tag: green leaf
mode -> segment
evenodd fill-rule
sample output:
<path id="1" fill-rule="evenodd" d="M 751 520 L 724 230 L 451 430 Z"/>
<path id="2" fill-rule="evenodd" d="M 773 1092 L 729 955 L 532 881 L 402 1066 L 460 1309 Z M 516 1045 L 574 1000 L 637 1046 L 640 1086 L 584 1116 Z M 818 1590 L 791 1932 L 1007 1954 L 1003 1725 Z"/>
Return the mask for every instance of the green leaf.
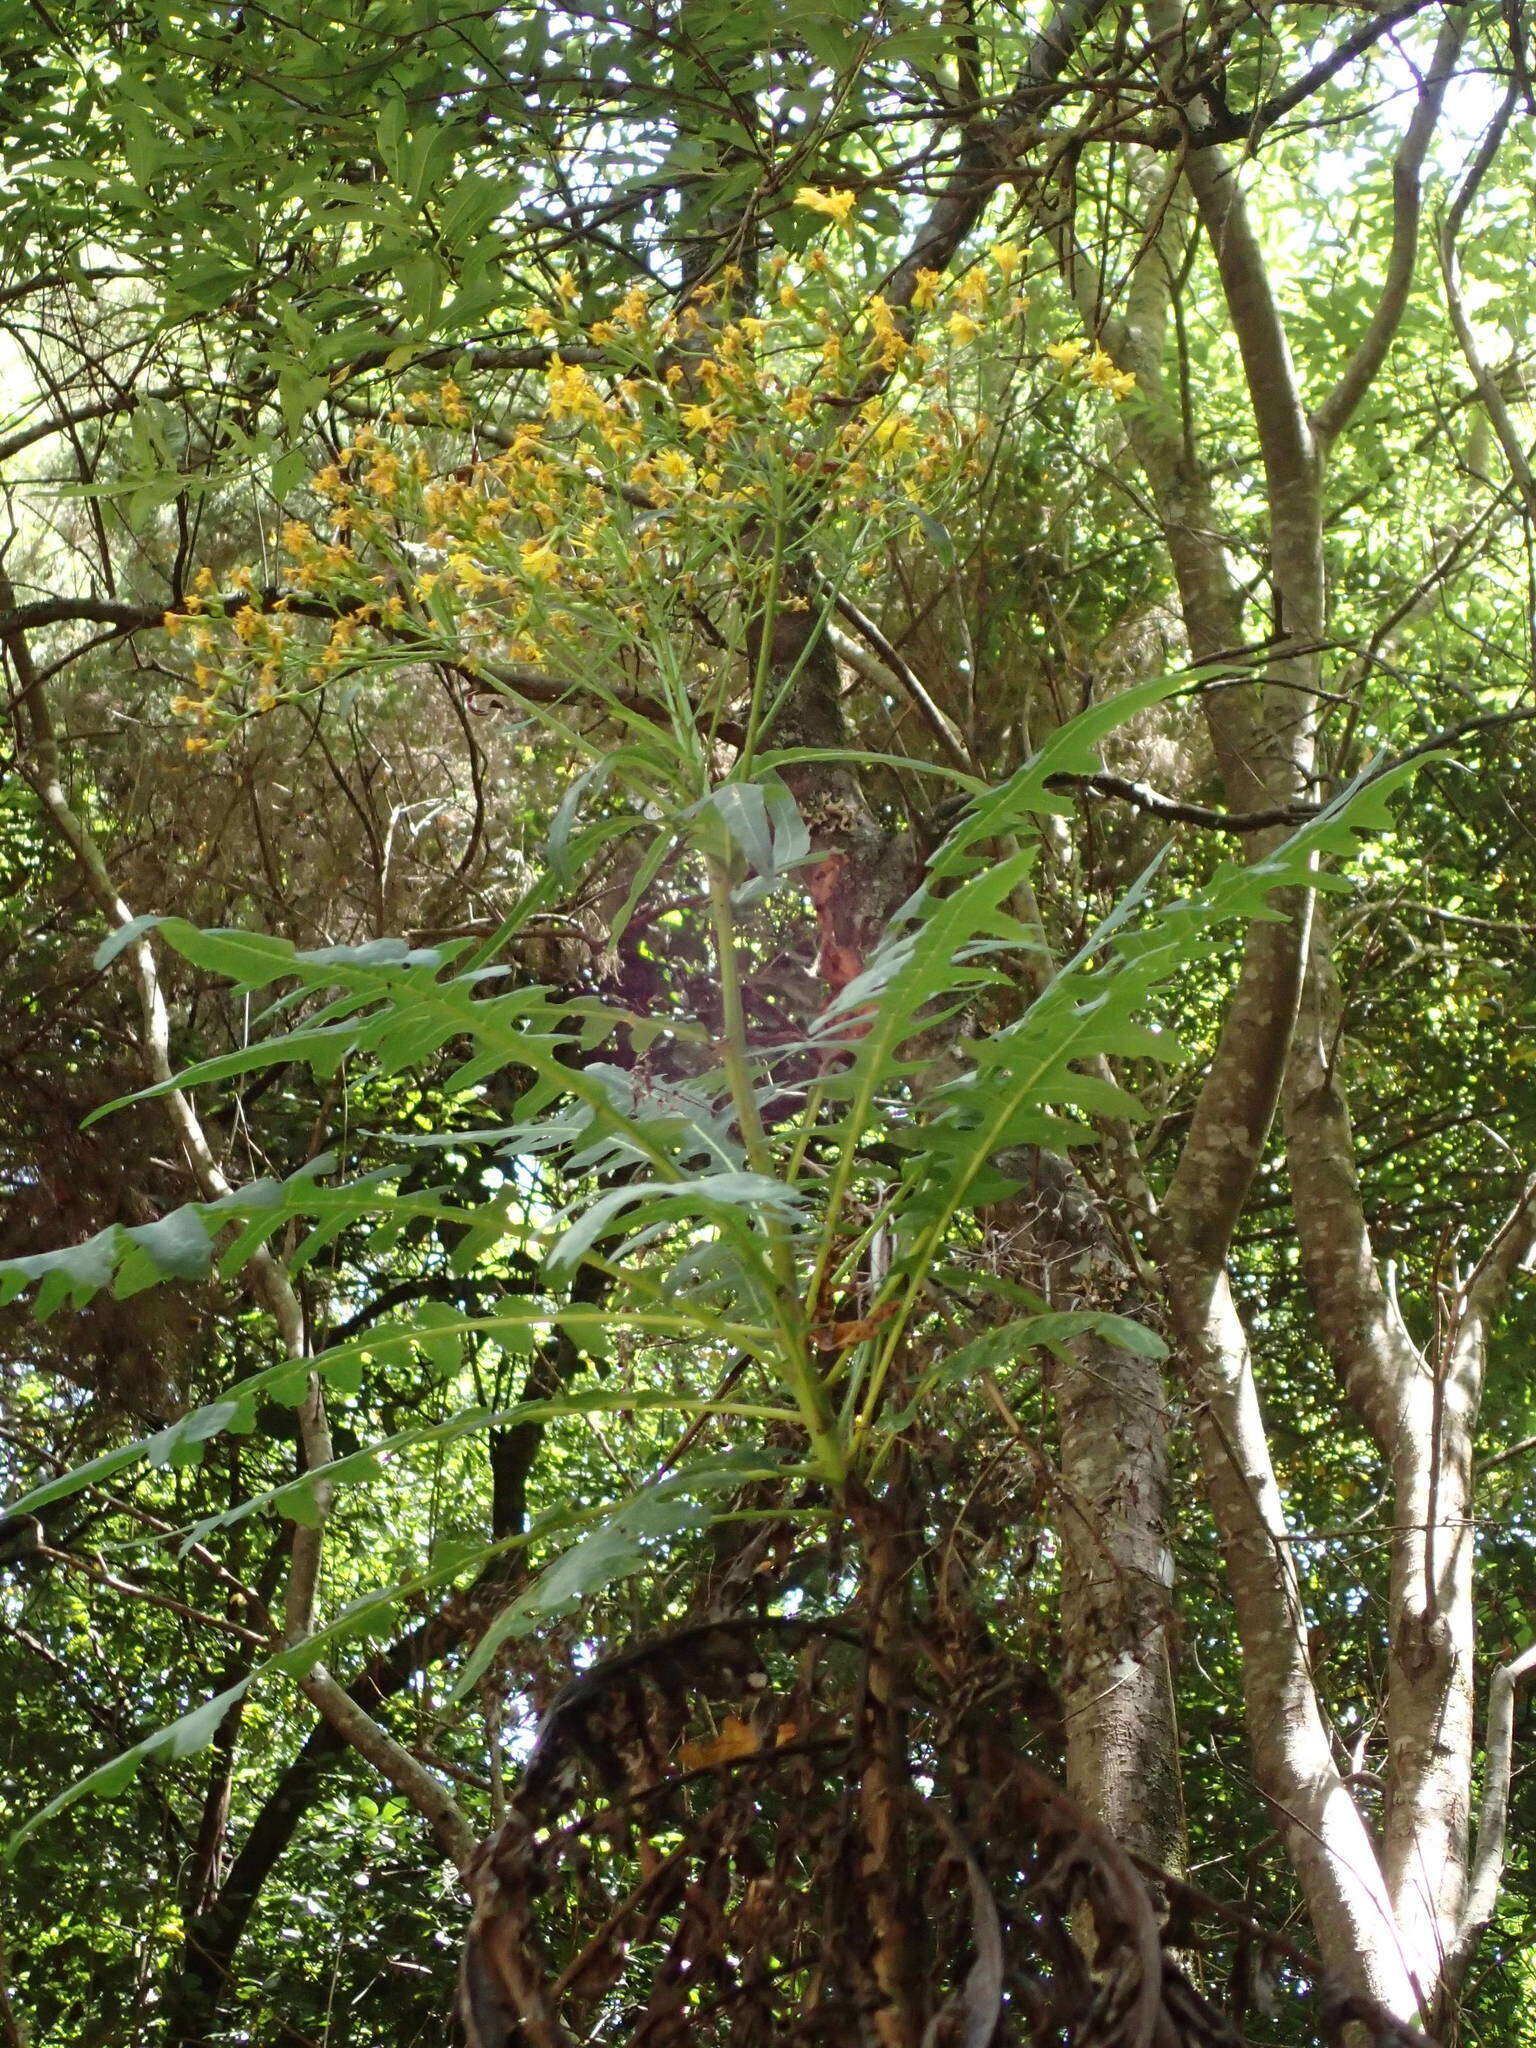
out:
<path id="1" fill-rule="evenodd" d="M 11 1834 L 4 1846 L 4 1860 L 11 1864 L 26 1841 L 47 1822 L 82 1799 L 92 1797 L 109 1798 L 121 1795 L 144 1763 L 159 1756 L 178 1761 L 209 1746 L 228 1711 L 247 1691 L 252 1680 L 247 1677 L 70 1785 Z"/>
<path id="2" fill-rule="evenodd" d="M 1062 1351 L 1087 1334 L 1102 1337 L 1140 1356 L 1161 1360 L 1167 1356 L 1167 1346 L 1155 1332 L 1127 1317 L 1100 1311 L 1048 1311 L 1026 1316 L 987 1331 L 958 1348 L 927 1374 L 904 1409 L 881 1422 L 883 1433 L 895 1433 L 915 1423 L 925 1403 L 942 1388 L 977 1377 L 984 1373 L 1001 1371 L 1035 1350 Z"/>
<path id="3" fill-rule="evenodd" d="M 672 1183 L 639 1182 L 611 1190 L 564 1213 L 567 1220 L 546 1263 L 551 1275 L 573 1269 L 598 1238 L 613 1228 L 621 1216 L 628 1216 L 628 1228 L 657 1219 L 675 1221 L 692 1214 L 707 1220 L 719 1220 L 723 1212 L 744 1211 L 751 1215 L 771 1214 L 793 1220 L 803 1204 L 803 1197 L 777 1180 L 757 1173 L 725 1172 Z"/>
<path id="4" fill-rule="evenodd" d="M 198 1206 L 188 1204 L 153 1223 L 125 1228 L 123 1236 L 134 1249 L 122 1262 L 114 1283 L 114 1294 L 123 1299 L 163 1278 L 203 1279 L 212 1265 L 213 1240 Z"/>
<path id="5" fill-rule="evenodd" d="M 106 968 L 139 938 L 165 921 L 152 913 L 132 918 L 118 928 L 99 944 L 93 955 L 93 966 L 99 970 Z"/>
<path id="6" fill-rule="evenodd" d="M 79 1245 L 51 1252 L 29 1255 L 0 1262 L 0 1306 L 17 1298 L 34 1281 L 42 1282 L 34 1312 L 43 1321 L 66 1297 L 77 1308 L 85 1305 L 98 1290 L 111 1283 L 120 1253 L 119 1227 L 113 1224 Z"/>
<path id="7" fill-rule="evenodd" d="M 527 1634 L 555 1616 L 580 1605 L 654 1561 L 657 1548 L 708 1526 L 710 1513 L 687 1495 L 735 1488 L 775 1467 L 775 1460 L 750 1453 L 746 1459 L 723 1460 L 669 1477 L 610 1512 L 606 1520 L 576 1541 L 495 1617 L 481 1638 L 452 1689 L 450 1698 L 467 1697 L 505 1643 Z"/>

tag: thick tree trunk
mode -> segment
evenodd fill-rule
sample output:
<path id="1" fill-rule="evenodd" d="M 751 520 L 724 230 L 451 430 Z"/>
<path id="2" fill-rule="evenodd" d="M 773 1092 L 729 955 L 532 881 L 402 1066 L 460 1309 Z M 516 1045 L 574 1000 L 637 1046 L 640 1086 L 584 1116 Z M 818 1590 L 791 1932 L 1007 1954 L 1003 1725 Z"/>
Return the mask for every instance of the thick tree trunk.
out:
<path id="1" fill-rule="evenodd" d="M 1171 1648 L 1173 1560 L 1168 1540 L 1167 1408 L 1158 1364 L 1099 1338 L 1083 1342 L 1054 1373 L 1063 1476 L 1061 1617 L 1064 1655 L 1061 1689 L 1067 1735 L 1067 1785 L 1072 1796 L 1131 1850 L 1169 1868 L 1181 1868 L 1185 1857 L 1184 1819 Z"/>

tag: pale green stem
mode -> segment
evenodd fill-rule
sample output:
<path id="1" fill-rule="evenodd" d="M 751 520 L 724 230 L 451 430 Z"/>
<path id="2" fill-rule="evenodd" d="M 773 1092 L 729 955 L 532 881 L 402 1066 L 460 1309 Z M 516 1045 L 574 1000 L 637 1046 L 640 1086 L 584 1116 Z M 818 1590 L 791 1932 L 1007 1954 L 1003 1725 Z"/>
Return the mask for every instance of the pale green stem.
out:
<path id="1" fill-rule="evenodd" d="M 722 997 L 721 1056 L 741 1131 L 745 1156 L 753 1171 L 772 1177 L 773 1158 L 759 1108 L 748 1049 L 728 873 L 721 862 L 712 857 L 708 860 L 709 892 Z M 774 1312 L 782 1341 L 784 1374 L 821 1469 L 834 1484 L 845 1478 L 847 1466 L 823 1383 L 807 1354 L 804 1311 L 796 1295 L 793 1251 L 781 1219 L 769 1216 L 765 1225 L 774 1282 Z"/>
<path id="2" fill-rule="evenodd" d="M 762 721 L 762 709 L 772 667 L 773 623 L 777 612 L 783 564 L 784 524 L 782 510 L 775 515 L 767 581 L 763 599 L 762 628 L 752 682 L 746 733 L 740 757 L 740 766 L 744 773 L 750 769 Z"/>

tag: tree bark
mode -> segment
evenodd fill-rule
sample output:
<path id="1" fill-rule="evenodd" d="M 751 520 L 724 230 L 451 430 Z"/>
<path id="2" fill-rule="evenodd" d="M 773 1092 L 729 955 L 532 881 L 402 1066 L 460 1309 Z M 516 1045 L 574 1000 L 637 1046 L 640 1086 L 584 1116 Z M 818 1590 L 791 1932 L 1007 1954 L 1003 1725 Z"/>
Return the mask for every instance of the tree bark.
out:
<path id="1" fill-rule="evenodd" d="M 1061 1689 L 1067 1737 L 1066 1777 L 1069 1792 L 1129 1849 L 1166 1868 L 1182 1868 L 1186 1852 L 1176 1704 L 1172 1674 L 1173 1558 L 1168 1538 L 1167 1404 L 1159 1364 L 1101 1339 L 1088 1339 L 1053 1374 L 1064 1492 L 1069 1496 L 1061 1527 L 1063 1667 Z"/>

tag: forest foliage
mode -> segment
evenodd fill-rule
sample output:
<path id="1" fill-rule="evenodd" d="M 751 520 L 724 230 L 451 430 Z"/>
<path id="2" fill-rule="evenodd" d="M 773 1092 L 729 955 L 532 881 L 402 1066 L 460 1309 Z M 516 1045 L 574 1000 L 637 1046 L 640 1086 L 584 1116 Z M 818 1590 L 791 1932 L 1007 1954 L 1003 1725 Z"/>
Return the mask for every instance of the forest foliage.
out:
<path id="1" fill-rule="evenodd" d="M 739 2042 L 1524 2042 L 1531 2028 L 1530 1561 L 1533 900 L 1532 90 L 1522 9 L 1494 4 L 920 6 L 761 0 L 557 9 L 360 0 L 254 8 L 6 4 L 0 10 L 10 105 L 0 197 L 5 742 L 0 764 L 0 1699 L 5 1705 L 0 2041 L 60 2042 Z"/>

